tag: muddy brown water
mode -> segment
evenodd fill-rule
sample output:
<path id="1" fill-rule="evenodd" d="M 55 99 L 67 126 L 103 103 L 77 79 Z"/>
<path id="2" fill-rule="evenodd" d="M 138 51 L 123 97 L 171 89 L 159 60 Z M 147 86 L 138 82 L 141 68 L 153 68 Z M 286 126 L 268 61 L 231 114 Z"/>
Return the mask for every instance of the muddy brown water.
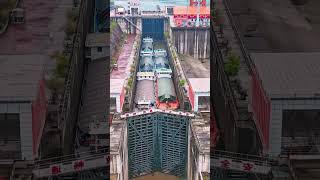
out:
<path id="1" fill-rule="evenodd" d="M 179 180 L 179 178 L 175 176 L 162 173 L 157 172 L 155 173 L 143 176 L 137 177 L 130 180 Z"/>

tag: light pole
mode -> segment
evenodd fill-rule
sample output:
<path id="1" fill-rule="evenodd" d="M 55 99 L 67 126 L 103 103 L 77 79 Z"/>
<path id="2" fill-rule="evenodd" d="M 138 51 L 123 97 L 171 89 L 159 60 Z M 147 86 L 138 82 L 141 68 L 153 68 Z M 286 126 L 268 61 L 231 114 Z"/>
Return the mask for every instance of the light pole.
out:
<path id="1" fill-rule="evenodd" d="M 199 16 L 200 12 L 200 6 L 201 0 L 196 0 L 197 4 L 197 16 L 196 23 L 196 27 L 199 27 L 200 23 L 199 20 L 200 22 L 199 18 L 200 20 Z"/>

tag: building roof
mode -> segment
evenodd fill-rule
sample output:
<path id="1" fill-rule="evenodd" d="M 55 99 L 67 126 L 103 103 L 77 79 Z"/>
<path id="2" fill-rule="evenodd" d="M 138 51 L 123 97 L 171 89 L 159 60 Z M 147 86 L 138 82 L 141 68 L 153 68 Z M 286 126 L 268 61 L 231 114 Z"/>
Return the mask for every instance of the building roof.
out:
<path id="1" fill-rule="evenodd" d="M 107 62 L 106 58 L 102 58 L 93 61 L 88 64 L 88 68 L 86 84 L 85 84 L 83 92 L 83 102 L 79 118 L 79 126 L 82 131 L 89 132 L 88 125 L 95 120 L 102 121 L 106 121 L 107 119 L 106 115 L 107 111 L 106 107 L 107 101 L 107 97 L 106 90 L 108 87 L 107 76 L 106 72 Z"/>
<path id="2" fill-rule="evenodd" d="M 161 78 L 157 80 L 158 82 L 158 97 L 165 98 L 176 97 L 176 95 L 173 82 L 171 78 L 169 78 L 163 77 L 165 78 Z"/>
<path id="3" fill-rule="evenodd" d="M 210 78 L 190 78 L 188 79 L 189 83 L 189 84 L 192 88 L 195 93 L 210 93 Z"/>
<path id="4" fill-rule="evenodd" d="M 89 47 L 103 47 L 108 46 L 110 40 L 109 35 L 108 33 L 91 33 L 87 35 L 86 40 L 86 46 Z"/>
<path id="5" fill-rule="evenodd" d="M 121 94 L 123 88 L 124 82 L 126 80 L 122 79 L 110 79 L 110 94 Z"/>
<path id="6" fill-rule="evenodd" d="M 37 96 L 39 85 L 39 80 L 44 79 L 44 62 L 47 57 L 42 55 L 0 55 L 0 86 L 1 84 L 0 93 L 0 101 L 30 101 L 34 100 Z"/>
<path id="7" fill-rule="evenodd" d="M 154 87 L 154 81 L 152 80 L 140 80 L 139 82 L 138 80 L 137 86 L 135 98 L 135 102 L 138 103 L 138 101 L 144 100 L 147 101 L 153 101 L 155 100 Z"/>
<path id="8" fill-rule="evenodd" d="M 196 15 L 198 11 L 198 7 L 192 6 L 175 6 L 173 10 L 173 14 L 176 15 Z M 208 7 L 200 7 L 200 14 L 203 15 L 210 15 L 210 8 Z"/>
<path id="9" fill-rule="evenodd" d="M 251 54 L 251 56 L 257 69 L 257 71 L 262 82 L 262 85 L 267 94 L 271 98 L 291 98 L 295 97 L 308 98 L 317 96 L 316 94 L 320 95 L 320 52 L 314 52 L 312 53 L 255 53 Z"/>

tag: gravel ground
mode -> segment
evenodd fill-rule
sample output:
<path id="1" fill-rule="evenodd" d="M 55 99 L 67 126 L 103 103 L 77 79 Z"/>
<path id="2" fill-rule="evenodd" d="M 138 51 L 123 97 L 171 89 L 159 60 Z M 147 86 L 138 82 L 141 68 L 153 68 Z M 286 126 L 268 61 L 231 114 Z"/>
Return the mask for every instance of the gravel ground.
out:
<path id="1" fill-rule="evenodd" d="M 195 58 L 185 55 L 179 55 L 181 64 L 184 72 L 188 79 L 189 78 L 209 78 L 210 76 L 210 61 L 207 59 L 202 60 L 202 62 L 198 59 L 193 59 Z"/>
<path id="2" fill-rule="evenodd" d="M 320 7 L 319 1 L 315 0 L 310 0 L 308 4 L 298 7 L 293 5 L 290 0 L 284 0 L 280 1 L 276 0 L 229 0 L 231 4 L 231 8 L 235 18 L 238 22 L 241 31 L 243 35 L 248 35 L 251 37 L 245 37 L 245 41 L 248 48 L 252 51 L 257 51 L 261 50 L 266 51 L 310 51 L 316 51 L 320 50 L 320 24 L 319 11 L 317 11 Z M 256 26 L 255 31 L 248 32 L 250 26 Z M 310 20 L 311 18 L 311 24 L 306 18 L 307 15 Z M 238 6 L 239 3 L 243 5 Z"/>

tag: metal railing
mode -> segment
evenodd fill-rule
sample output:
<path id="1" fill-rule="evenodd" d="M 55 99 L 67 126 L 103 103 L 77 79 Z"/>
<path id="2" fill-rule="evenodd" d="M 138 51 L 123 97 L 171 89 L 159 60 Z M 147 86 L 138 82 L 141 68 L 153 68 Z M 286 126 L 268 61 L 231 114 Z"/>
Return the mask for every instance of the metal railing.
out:
<path id="1" fill-rule="evenodd" d="M 235 96 L 232 90 L 232 86 L 231 86 L 229 78 L 225 72 L 224 69 L 224 62 L 222 54 L 218 46 L 218 42 L 217 37 L 213 28 L 213 26 L 211 30 L 213 36 L 211 36 L 212 40 L 211 40 L 213 47 L 213 55 L 216 59 L 217 64 L 221 80 L 221 82 L 224 84 L 221 84 L 221 89 L 225 89 L 227 93 L 225 93 L 226 95 L 226 97 L 231 107 L 231 109 L 234 119 L 237 120 L 239 116 L 238 114 L 238 110 Z"/>
<path id="2" fill-rule="evenodd" d="M 78 160 L 95 159 L 103 157 L 107 155 L 107 153 L 104 153 L 108 151 L 109 151 L 109 147 L 105 148 L 102 148 L 98 150 L 101 151 L 106 151 L 104 152 L 102 152 L 96 153 L 96 150 L 89 151 L 83 152 L 78 153 L 74 154 L 67 155 L 55 157 L 42 159 L 34 161 L 35 167 L 35 169 L 39 169 L 48 167 L 51 165 L 65 163 L 70 163 L 73 161 Z"/>
<path id="3" fill-rule="evenodd" d="M 84 65 L 83 67 L 84 61 L 84 56 L 81 55 L 84 53 L 84 42 L 85 36 L 88 30 L 87 23 L 88 25 L 88 19 L 89 17 L 85 15 L 89 11 L 90 2 L 85 1 L 81 1 L 80 8 L 78 16 L 77 27 L 73 39 L 73 45 L 72 49 L 69 63 L 67 69 L 68 69 L 67 74 L 65 80 L 65 86 L 63 95 L 60 101 L 58 126 L 62 131 L 62 142 L 66 145 L 64 141 L 66 136 L 65 134 L 68 133 L 67 136 L 69 139 L 74 137 L 68 137 L 75 133 L 71 130 L 66 132 L 66 127 L 67 123 L 75 122 L 77 117 L 79 108 L 76 108 L 79 104 L 81 93 L 81 86 L 83 75 Z"/>
<path id="4" fill-rule="evenodd" d="M 231 152 L 218 150 L 214 150 L 210 155 L 211 155 L 211 158 L 218 157 L 227 158 L 236 160 L 241 161 L 248 161 L 252 162 L 256 164 L 270 166 L 273 162 L 275 158 L 271 157 L 264 157 L 256 155 L 245 154 L 241 153 Z"/>
<path id="5" fill-rule="evenodd" d="M 281 148 L 282 146 L 281 154 L 284 155 L 320 155 L 320 130 L 316 129 L 312 129 L 314 130 L 307 131 L 303 131 L 299 132 L 300 131 L 294 132 L 299 134 L 294 137 L 282 137 L 281 142 Z"/>
<path id="6" fill-rule="evenodd" d="M 261 86 L 262 84 L 262 82 L 260 78 L 258 73 L 256 73 L 256 67 L 243 41 L 239 32 L 240 32 L 238 27 L 239 27 L 235 22 L 232 15 L 230 8 L 230 4 L 229 0 L 223 0 L 223 3 L 225 7 L 226 12 L 228 16 L 229 22 L 230 22 L 234 33 L 237 39 L 246 64 L 249 70 L 251 75 L 255 75 L 260 82 Z M 262 90 L 266 96 L 267 94 L 265 90 L 266 89 L 262 89 Z"/>
<path id="7" fill-rule="evenodd" d="M 240 46 L 240 48 L 244 57 L 246 63 L 251 73 L 253 72 L 253 69 L 255 69 L 254 64 L 248 52 L 247 48 L 246 48 L 239 32 L 238 27 L 233 19 L 233 17 L 230 9 L 229 0 L 223 0 L 223 3 L 225 7 L 226 12 L 228 16 L 229 21 L 231 24 L 232 28 Z"/>

